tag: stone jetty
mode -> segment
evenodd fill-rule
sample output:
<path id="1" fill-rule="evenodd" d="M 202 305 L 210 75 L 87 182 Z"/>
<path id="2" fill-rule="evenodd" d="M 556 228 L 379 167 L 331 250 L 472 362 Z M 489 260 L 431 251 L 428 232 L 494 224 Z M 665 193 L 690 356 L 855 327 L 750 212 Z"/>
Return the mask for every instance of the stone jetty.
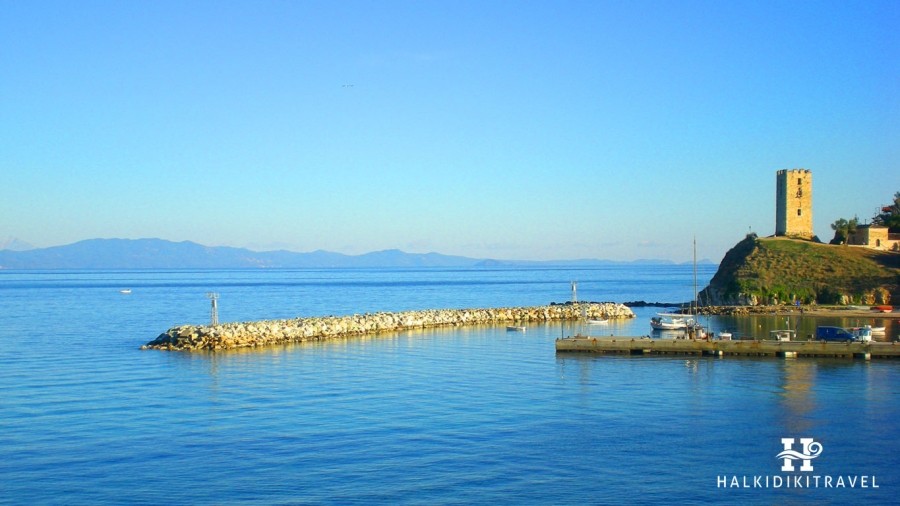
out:
<path id="1" fill-rule="evenodd" d="M 591 319 L 616 319 L 631 318 L 635 316 L 631 309 L 620 303 L 568 303 L 530 307 L 424 310 L 389 313 L 385 312 L 361 314 L 247 322 L 225 323 L 213 326 L 203 325 L 182 325 L 170 329 L 142 347 L 142 349 L 185 350 L 222 350 L 302 342 L 338 339 L 377 333 L 447 326 L 512 324 L 519 325 L 578 319 L 584 317 Z"/>

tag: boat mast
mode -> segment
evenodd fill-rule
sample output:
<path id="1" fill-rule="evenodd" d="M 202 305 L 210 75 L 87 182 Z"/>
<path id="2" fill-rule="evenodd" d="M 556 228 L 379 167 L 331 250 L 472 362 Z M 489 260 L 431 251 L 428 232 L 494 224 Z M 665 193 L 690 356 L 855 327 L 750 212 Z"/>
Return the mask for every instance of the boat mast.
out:
<path id="1" fill-rule="evenodd" d="M 695 314 L 699 314 L 699 297 L 697 289 L 697 271 L 696 248 L 696 238 L 694 235 L 693 242 L 693 272 L 694 290 L 695 300 L 694 298 Z"/>

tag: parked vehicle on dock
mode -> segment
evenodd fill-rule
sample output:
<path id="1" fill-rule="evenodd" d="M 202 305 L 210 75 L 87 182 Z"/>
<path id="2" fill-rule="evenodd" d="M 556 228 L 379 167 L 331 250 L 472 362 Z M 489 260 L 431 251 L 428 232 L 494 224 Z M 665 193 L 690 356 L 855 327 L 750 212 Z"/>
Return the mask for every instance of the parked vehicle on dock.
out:
<path id="1" fill-rule="evenodd" d="M 836 342 L 851 342 L 856 341 L 859 339 L 850 331 L 842 327 L 820 326 L 816 330 L 816 339 L 821 341 Z"/>
<path id="2" fill-rule="evenodd" d="M 867 325 L 862 327 L 855 327 L 850 329 L 853 335 L 860 341 L 865 342 L 869 342 L 873 340 L 872 336 L 874 332 L 871 326 Z"/>
<path id="3" fill-rule="evenodd" d="M 704 340 L 708 339 L 709 335 L 707 331 L 703 326 L 698 323 L 692 323 L 687 326 L 686 330 L 687 338 L 692 339 L 700 340 Z"/>

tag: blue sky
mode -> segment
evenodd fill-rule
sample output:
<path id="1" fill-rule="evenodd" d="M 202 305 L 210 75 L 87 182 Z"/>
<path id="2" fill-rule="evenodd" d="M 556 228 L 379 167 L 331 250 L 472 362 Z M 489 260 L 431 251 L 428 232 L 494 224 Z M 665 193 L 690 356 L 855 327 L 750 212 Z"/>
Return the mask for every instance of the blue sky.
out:
<path id="1" fill-rule="evenodd" d="M 764 236 L 774 233 L 775 172 L 800 166 L 813 170 L 815 232 L 824 240 L 831 239 L 830 223 L 841 217 L 870 218 L 900 187 L 900 2 L 746 1 L 385 1 L 0 2 L 0 237 L 15 237 L 41 247 L 98 237 L 159 238 L 260 249 L 327 250 L 356 254 L 389 248 L 500 259 L 690 259 L 694 235 L 700 256 L 716 261 L 750 230 Z"/>

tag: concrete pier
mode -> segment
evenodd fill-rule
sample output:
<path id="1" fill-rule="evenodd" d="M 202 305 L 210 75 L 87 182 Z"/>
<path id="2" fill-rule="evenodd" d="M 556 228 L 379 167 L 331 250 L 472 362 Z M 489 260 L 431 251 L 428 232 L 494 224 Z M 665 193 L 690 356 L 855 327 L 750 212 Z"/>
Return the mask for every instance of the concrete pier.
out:
<path id="1" fill-rule="evenodd" d="M 556 352 L 582 352 L 608 354 L 651 355 L 690 355 L 723 357 L 728 356 L 764 356 L 788 358 L 807 357 L 823 357 L 856 358 L 867 360 L 875 358 L 900 358 L 900 343 L 886 342 L 861 342 L 843 343 L 812 341 L 761 341 L 739 340 L 730 341 L 679 339 L 652 339 L 648 337 L 588 337 L 578 336 L 555 340 Z"/>

